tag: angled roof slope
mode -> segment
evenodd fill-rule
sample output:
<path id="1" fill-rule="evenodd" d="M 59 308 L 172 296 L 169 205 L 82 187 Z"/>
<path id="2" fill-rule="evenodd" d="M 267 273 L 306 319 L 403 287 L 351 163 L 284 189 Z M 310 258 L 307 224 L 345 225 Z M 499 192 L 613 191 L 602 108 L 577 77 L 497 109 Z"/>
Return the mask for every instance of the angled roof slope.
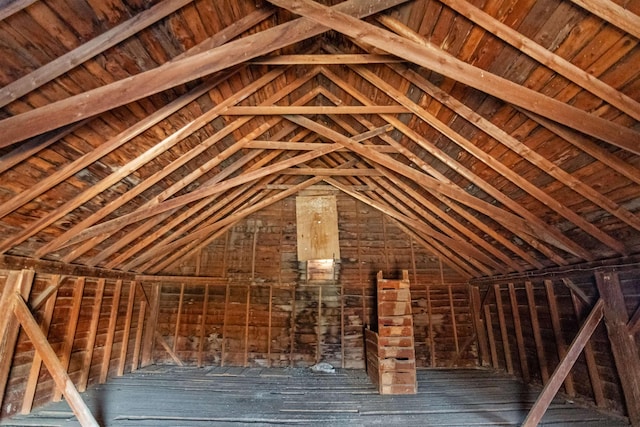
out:
<path id="1" fill-rule="evenodd" d="M 391 216 L 419 242 L 465 277 L 480 277 L 618 258 L 635 259 L 640 252 L 640 3 L 619 1 L 543 0 L 388 0 L 372 1 L 251 0 L 75 1 L 14 1 L 0 8 L 0 136 L 0 253 L 144 273 L 163 273 L 252 213 L 321 181 Z"/>

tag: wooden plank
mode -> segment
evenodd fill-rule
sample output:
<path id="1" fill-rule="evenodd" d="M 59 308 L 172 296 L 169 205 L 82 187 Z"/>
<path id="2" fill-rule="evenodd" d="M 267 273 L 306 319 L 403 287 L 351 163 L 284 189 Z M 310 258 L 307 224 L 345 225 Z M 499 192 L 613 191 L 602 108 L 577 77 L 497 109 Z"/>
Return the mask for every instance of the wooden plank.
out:
<path id="1" fill-rule="evenodd" d="M 392 63 L 403 62 L 405 61 L 392 55 L 368 54 L 299 54 L 297 55 L 281 55 L 267 56 L 260 58 L 251 60 L 250 63 L 264 65 L 299 65 L 310 64 L 317 65 L 322 64 L 324 65 L 337 64 L 341 65 L 346 64 L 361 64 Z"/>
<path id="2" fill-rule="evenodd" d="M 478 338 L 479 356 L 481 366 L 489 366 L 489 351 L 488 340 L 485 327 L 482 318 L 483 314 L 480 294 L 478 286 L 470 286 L 470 291 L 471 308 L 472 312 L 474 329 Z"/>
<path id="3" fill-rule="evenodd" d="M 556 346 L 558 354 L 559 360 L 563 360 L 567 352 L 566 345 L 563 339 L 557 302 L 554 289 L 553 288 L 553 282 L 550 280 L 544 280 L 544 283 L 546 291 L 549 308 Z M 565 391 L 570 396 L 575 396 L 575 390 L 571 373 L 568 372 L 564 381 Z"/>
<path id="4" fill-rule="evenodd" d="M 38 0 L 16 0 L 8 3 L 4 2 L 3 1 L 2 6 L 0 9 L 0 21 L 4 20 L 9 17 L 18 12 L 26 8 L 30 5 L 36 2 Z"/>
<path id="5" fill-rule="evenodd" d="M 272 326 L 273 314 L 272 310 L 273 302 L 273 286 L 271 283 L 269 286 L 268 318 L 268 322 L 267 345 L 267 368 L 272 366 L 271 354 L 272 336 Z M 282 245 L 282 237 L 283 233 L 282 231 L 283 227 L 281 227 L 280 240 L 280 248 Z M 281 265 L 279 269 L 281 275 Z"/>
<path id="6" fill-rule="evenodd" d="M 224 308 L 224 312 L 222 330 L 222 338 L 221 349 L 220 366 L 222 367 L 224 366 L 226 351 L 225 353 L 226 347 L 227 336 L 226 332 L 228 320 L 229 307 L 230 293 L 230 284 L 227 284 L 226 286 Z"/>
<path id="7" fill-rule="evenodd" d="M 238 106 L 230 107 L 221 112 L 221 116 L 234 115 L 240 116 L 247 115 L 251 116 L 270 115 L 298 114 L 302 115 L 335 114 L 341 115 L 364 114 L 395 114 L 408 113 L 409 111 L 406 107 L 399 105 L 386 105 L 352 106 L 345 105 L 337 106 L 287 106 L 273 105 L 271 106 Z"/>
<path id="8" fill-rule="evenodd" d="M 536 304 L 535 301 L 533 285 L 530 281 L 525 281 L 525 287 L 533 334 L 536 348 L 536 352 L 543 384 L 547 384 L 549 377 L 547 362 L 544 349 L 544 345 L 542 340 Z"/>
<path id="9" fill-rule="evenodd" d="M 617 272 L 596 272 L 595 277 L 600 297 L 604 302 L 604 317 L 613 356 L 624 395 L 628 415 L 631 425 L 640 425 L 640 357 L 638 357 L 638 346 L 634 336 L 629 333 L 627 326 L 629 319 L 626 306 L 625 299 Z"/>
<path id="10" fill-rule="evenodd" d="M 57 356 L 53 350 L 33 317 L 20 293 L 16 293 L 13 306 L 13 312 L 25 331 L 45 365 L 51 374 L 57 387 L 57 390 L 61 390 L 64 395 L 66 400 L 80 423 L 82 427 L 100 427 L 94 418 L 70 379 L 63 364 L 59 361 Z"/>
<path id="11" fill-rule="evenodd" d="M 167 352 L 177 365 L 182 366 L 184 366 L 184 364 L 174 351 L 171 348 L 167 343 L 163 336 L 156 330 L 155 329 L 154 334 L 156 339 Z"/>
<path id="12" fill-rule="evenodd" d="M 52 276 L 51 283 L 48 287 L 37 296 L 30 304 L 31 310 L 36 311 L 45 303 L 49 301 L 50 298 L 55 298 L 56 295 L 59 288 L 62 284 L 62 276 L 58 274 Z"/>
<path id="13" fill-rule="evenodd" d="M 501 338 L 503 346 L 504 355 L 506 366 L 507 371 L 509 374 L 513 374 L 513 366 L 510 347 L 509 338 L 507 331 L 503 306 L 502 301 L 500 285 L 496 284 L 493 287 L 495 296 L 499 325 L 501 333 Z"/>
<path id="14" fill-rule="evenodd" d="M 534 427 L 538 425 L 554 397 L 558 391 L 566 376 L 570 371 L 591 336 L 602 319 L 604 306 L 604 301 L 599 299 L 572 342 L 569 347 L 566 355 L 556 368 L 552 376 L 547 383 L 522 424 L 523 427 Z"/>
<path id="15" fill-rule="evenodd" d="M 34 355 L 34 356 L 25 388 L 22 407 L 21 408 L 21 414 L 27 414 L 31 412 L 42 365 L 42 358 L 37 350 Z M 44 312 L 40 324 L 40 328 L 44 337 L 48 336 L 49 329 L 53 315 L 56 302 L 57 288 L 46 302 Z"/>
<path id="16" fill-rule="evenodd" d="M 145 291 L 140 282 L 137 282 L 139 286 L 144 299 L 145 299 L 149 308 L 149 314 L 143 334 L 143 339 L 141 355 L 141 367 L 145 367 L 149 365 L 153 364 L 153 351 L 155 339 L 155 332 L 159 311 L 160 297 L 162 290 L 162 284 L 158 283 L 152 285 L 151 298 L 147 298 Z"/>
<path id="17" fill-rule="evenodd" d="M 75 282 L 75 287 L 74 285 L 71 307 L 68 318 L 67 328 L 65 332 L 64 338 L 61 351 L 60 362 L 65 372 L 69 369 L 70 361 L 74 343 L 76 331 L 79 319 L 80 311 L 82 303 L 86 277 L 78 277 Z M 54 393 L 52 400 L 55 402 L 60 401 L 63 395 L 64 389 L 57 388 Z"/>
<path id="18" fill-rule="evenodd" d="M 138 317 L 134 347 L 131 369 L 131 372 L 135 372 L 139 367 L 140 355 L 142 348 L 143 333 L 144 331 L 145 315 L 147 304 L 145 299 L 140 299 Z"/>
<path id="19" fill-rule="evenodd" d="M 256 57 L 325 32 L 329 29 L 304 18 L 300 18 L 180 60 L 168 63 L 148 71 L 124 79 L 0 121 L 0 132 L 4 135 L 0 148 L 36 135 L 100 113 L 233 66 Z M 367 0 L 351 0 L 336 5 L 332 10 L 345 12 L 360 17 L 364 17 L 403 3 L 408 0 L 383 0 L 372 4 Z"/>
<path id="20" fill-rule="evenodd" d="M 77 388 L 79 392 L 85 392 L 89 378 L 97 333 L 98 329 L 106 279 L 99 279 L 97 283 L 95 296 L 93 302 L 91 320 L 89 327 L 89 334 L 84 352 L 83 362 L 80 377 L 78 381 Z"/>
<path id="21" fill-rule="evenodd" d="M 522 377 L 526 382 L 530 382 L 530 377 L 526 353 L 525 349 L 523 333 L 518 302 L 514 283 L 510 282 L 508 285 L 511 308 L 515 333 Z"/>
<path id="22" fill-rule="evenodd" d="M 9 270 L 13 270 L 27 268 L 35 270 L 36 273 L 43 273 L 58 274 L 72 276 L 88 276 L 96 278 L 106 278 L 132 280 L 135 275 L 128 272 L 68 264 L 59 262 L 40 260 L 30 258 L 0 254 L 0 268 Z"/>
<path id="23" fill-rule="evenodd" d="M 460 349 L 458 337 L 457 324 L 456 316 L 453 297 L 451 284 L 447 284 L 447 288 L 451 320 L 453 334 L 455 346 L 456 355 L 460 354 Z M 439 264 L 441 283 L 444 284 L 444 278 L 443 265 L 440 256 L 439 259 Z"/>
<path id="24" fill-rule="evenodd" d="M 492 367 L 495 369 L 499 369 L 499 363 L 494 335 L 490 307 L 487 303 L 483 307 L 484 316 L 490 351 Z"/>
<path id="25" fill-rule="evenodd" d="M 570 0 L 574 3 L 614 25 L 632 35 L 637 39 L 640 39 L 640 17 L 632 12 L 615 3 L 615 2 L 603 0 Z"/>
<path id="26" fill-rule="evenodd" d="M 135 303 L 135 295 L 137 287 L 136 281 L 131 281 L 129 288 L 129 292 L 126 315 L 121 348 L 117 375 L 121 376 L 124 374 L 128 349 L 134 305 Z"/>
<path id="27" fill-rule="evenodd" d="M 640 306 L 638 306 L 634 313 L 629 320 L 627 324 L 628 329 L 630 334 L 634 334 L 640 331 Z"/>
<path id="28" fill-rule="evenodd" d="M 269 0 L 269 2 L 299 15 L 305 16 L 346 35 L 400 57 L 513 104 L 531 111 L 636 154 L 640 154 L 640 150 L 633 141 L 640 140 L 640 134 L 633 130 L 619 125 L 512 82 L 460 60 L 434 45 L 424 46 L 358 19 L 309 0 Z"/>
<path id="29" fill-rule="evenodd" d="M 180 286 L 180 293 L 177 311 L 176 316 L 176 322 L 174 330 L 173 341 L 172 346 L 172 350 L 174 353 L 176 352 L 177 344 L 179 338 L 183 307 L 185 286 L 183 281 Z"/>
<path id="30" fill-rule="evenodd" d="M 114 291 L 112 299 L 112 303 L 107 331 L 107 336 L 103 352 L 103 357 L 100 374 L 99 383 L 101 384 L 105 383 L 108 377 L 109 370 L 113 345 L 117 323 L 123 280 L 117 280 L 115 284 Z"/>
<path id="31" fill-rule="evenodd" d="M 247 286 L 246 293 L 246 298 L 245 305 L 246 303 L 245 314 L 245 322 L 244 337 L 243 360 L 243 366 L 248 367 L 248 359 L 249 337 L 249 332 L 250 310 L 250 306 L 251 286 Z"/>

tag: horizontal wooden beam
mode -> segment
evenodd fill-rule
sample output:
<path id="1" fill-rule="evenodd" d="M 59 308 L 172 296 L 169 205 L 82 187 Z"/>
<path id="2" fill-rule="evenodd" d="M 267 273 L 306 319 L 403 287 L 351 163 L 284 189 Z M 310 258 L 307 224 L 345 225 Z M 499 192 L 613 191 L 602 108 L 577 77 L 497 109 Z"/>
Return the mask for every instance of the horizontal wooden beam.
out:
<path id="1" fill-rule="evenodd" d="M 281 171 L 282 174 L 289 175 L 318 176 L 381 176 L 381 172 L 374 169 L 359 169 L 355 168 L 349 169 L 317 168 L 288 168 Z"/>
<path id="2" fill-rule="evenodd" d="M 325 143 L 311 143 L 297 142 L 281 141 L 259 140 L 254 140 L 244 145 L 244 148 L 261 149 L 286 150 L 311 151 L 322 147 Z M 366 146 L 378 152 L 391 153 L 397 153 L 398 151 L 396 148 L 389 145 L 375 145 L 371 144 Z M 337 150 L 340 152 L 351 151 L 343 147 L 343 149 Z"/>
<path id="3" fill-rule="evenodd" d="M 320 185 L 313 185 L 308 187 L 300 193 L 309 192 L 321 192 L 338 193 L 342 191 L 330 185 L 318 184 Z M 369 185 L 351 185 L 346 187 L 352 191 L 375 191 L 376 187 Z M 287 190 L 295 186 L 292 185 L 282 184 L 269 184 L 264 186 L 265 189 L 270 190 Z"/>
<path id="4" fill-rule="evenodd" d="M 0 269 L 15 270 L 28 269 L 32 269 L 39 273 L 57 274 L 81 277 L 88 277 L 112 279 L 134 280 L 135 274 L 122 271 L 113 270 L 83 266 L 82 265 L 68 264 L 55 261 L 38 260 L 30 258 L 7 255 L 0 255 Z"/>
<path id="5" fill-rule="evenodd" d="M 268 56 L 249 61 L 254 64 L 265 65 L 306 65 L 304 64 L 316 65 L 321 64 L 326 65 L 339 64 L 337 65 L 350 64 L 363 64 L 386 63 L 393 63 L 406 62 L 406 60 L 390 55 L 366 54 L 314 54 L 310 55 L 286 55 Z"/>
<path id="6" fill-rule="evenodd" d="M 289 105 L 285 106 L 275 105 L 273 106 L 240 106 L 230 107 L 219 114 L 223 116 L 228 115 L 246 115 L 250 116 L 269 115 L 282 115 L 291 114 L 308 115 L 331 114 L 345 115 L 358 114 L 398 114 L 411 112 L 406 107 L 399 105 L 352 106 L 295 106 Z"/>

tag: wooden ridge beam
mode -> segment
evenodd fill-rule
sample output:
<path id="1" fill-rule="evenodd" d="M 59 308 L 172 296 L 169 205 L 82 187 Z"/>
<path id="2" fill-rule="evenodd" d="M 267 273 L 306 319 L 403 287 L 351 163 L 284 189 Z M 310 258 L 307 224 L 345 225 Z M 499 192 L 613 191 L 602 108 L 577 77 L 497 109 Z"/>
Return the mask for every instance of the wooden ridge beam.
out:
<path id="1" fill-rule="evenodd" d="M 156 68 L 47 105 L 0 121 L 0 132 L 3 136 L 0 146 L 6 146 L 39 134 L 129 103 L 179 85 L 214 73 L 322 33 L 330 29 L 305 18 L 300 18 L 223 45 L 173 62 L 166 63 Z M 349 0 L 335 6 L 332 10 L 343 12 L 362 18 L 406 2 L 408 0 L 383 0 L 372 3 L 367 0 Z"/>
<path id="2" fill-rule="evenodd" d="M 327 65 L 360 64 L 392 63 L 405 62 L 404 60 L 391 55 L 367 54 L 303 54 L 301 55 L 283 55 L 267 56 L 248 61 L 252 64 L 263 65 L 307 65 L 305 64 L 316 65 L 320 64 Z"/>
<path id="3" fill-rule="evenodd" d="M 309 0 L 267 0 L 271 3 L 297 14 L 311 19 L 334 30 L 410 61 L 503 100 L 531 111 L 636 154 L 640 154 L 640 149 L 634 141 L 640 140 L 640 133 L 581 110 L 464 62 L 433 45 L 424 46 L 358 19 Z"/>
<path id="4" fill-rule="evenodd" d="M 321 148 L 324 143 L 309 143 L 301 142 L 281 141 L 259 140 L 253 140 L 244 145 L 245 148 L 256 149 L 292 150 L 299 151 L 308 151 Z M 377 145 L 369 144 L 370 148 L 380 152 L 391 153 L 398 153 L 397 149 L 388 145 Z M 345 148 L 337 151 L 350 151 Z M 388 129 L 394 129 L 390 124 Z"/>
<path id="5" fill-rule="evenodd" d="M 362 169 L 358 168 L 348 169 L 344 169 L 322 168 L 314 167 L 312 168 L 290 168 L 282 170 L 280 173 L 284 175 L 322 176 L 379 176 L 381 175 L 380 171 L 373 169 Z"/>
<path id="6" fill-rule="evenodd" d="M 348 105 L 334 106 L 298 106 L 288 105 L 284 106 L 276 105 L 270 105 L 268 106 L 239 106 L 229 107 L 221 113 L 222 116 L 231 115 L 249 115 L 253 116 L 262 115 L 275 115 L 294 114 L 307 115 L 340 114 L 347 115 L 356 114 L 392 114 L 409 113 L 408 109 L 401 105 L 379 105 L 357 106 Z"/>

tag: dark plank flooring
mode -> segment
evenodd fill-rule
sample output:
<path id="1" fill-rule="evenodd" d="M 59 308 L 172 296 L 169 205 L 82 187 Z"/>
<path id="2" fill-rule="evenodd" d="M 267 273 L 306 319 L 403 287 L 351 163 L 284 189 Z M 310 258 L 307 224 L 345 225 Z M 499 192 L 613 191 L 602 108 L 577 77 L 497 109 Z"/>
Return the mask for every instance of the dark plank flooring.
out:
<path id="1" fill-rule="evenodd" d="M 227 368 L 213 367 L 199 369 L 168 366 L 152 366 L 92 388 L 82 396 L 102 426 L 236 426 L 241 425 L 404 426 L 486 426 L 490 425 L 519 426 L 541 390 L 529 388 L 510 378 L 481 369 L 445 370 L 418 370 L 419 391 L 417 395 L 395 396 L 379 396 L 363 370 L 337 370 L 335 374 L 314 373 L 306 369 Z M 611 418 L 558 397 L 544 416 L 541 425 L 566 426 L 624 426 L 623 420 Z M 6 426 L 79 426 L 65 401 L 47 405 L 26 416 L 17 416 L 0 424 Z"/>

